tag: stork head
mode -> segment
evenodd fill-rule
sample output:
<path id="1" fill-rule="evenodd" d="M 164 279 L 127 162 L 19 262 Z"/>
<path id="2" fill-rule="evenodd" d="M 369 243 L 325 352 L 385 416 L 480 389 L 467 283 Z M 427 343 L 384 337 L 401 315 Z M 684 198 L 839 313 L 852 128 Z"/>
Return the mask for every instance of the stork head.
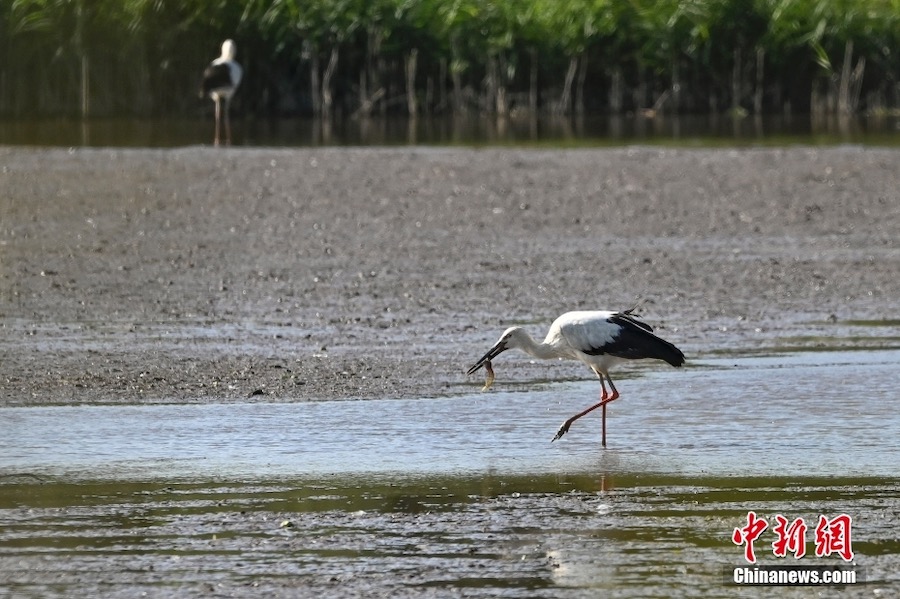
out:
<path id="1" fill-rule="evenodd" d="M 518 340 L 523 331 L 520 327 L 509 327 L 503 334 L 497 343 L 468 370 L 467 374 L 471 375 L 488 362 L 503 352 L 514 347 L 519 347 Z"/>
<path id="2" fill-rule="evenodd" d="M 236 53 L 236 45 L 233 40 L 228 39 L 223 42 L 221 49 L 221 58 L 225 60 L 234 60 Z"/>

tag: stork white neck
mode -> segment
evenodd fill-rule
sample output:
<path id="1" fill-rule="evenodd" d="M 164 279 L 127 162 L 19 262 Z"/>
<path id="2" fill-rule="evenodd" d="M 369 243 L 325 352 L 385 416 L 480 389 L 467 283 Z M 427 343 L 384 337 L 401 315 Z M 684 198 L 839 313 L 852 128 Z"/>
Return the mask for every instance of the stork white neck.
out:
<path id="1" fill-rule="evenodd" d="M 546 339 L 540 343 L 536 341 L 523 329 L 519 327 L 513 327 L 508 329 L 504 336 L 508 336 L 506 344 L 508 348 L 518 348 L 532 356 L 539 359 L 552 359 L 567 356 L 560 352 L 557 347 Z"/>
<path id="2" fill-rule="evenodd" d="M 221 52 L 220 61 L 231 61 L 235 59 L 236 53 L 236 44 L 230 39 L 223 41 Z"/>

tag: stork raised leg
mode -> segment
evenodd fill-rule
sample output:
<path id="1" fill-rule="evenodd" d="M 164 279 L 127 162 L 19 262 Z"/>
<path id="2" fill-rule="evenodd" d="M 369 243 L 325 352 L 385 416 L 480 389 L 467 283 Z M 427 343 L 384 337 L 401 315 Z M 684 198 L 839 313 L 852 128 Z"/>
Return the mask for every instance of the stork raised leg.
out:
<path id="1" fill-rule="evenodd" d="M 600 401 L 575 415 L 565 421 L 551 441 L 555 441 L 567 433 L 572 423 L 582 417 L 598 408 L 602 408 L 601 419 L 601 443 L 602 447 L 606 448 L 606 422 L 607 412 L 606 408 L 607 404 L 619 398 L 619 394 L 608 374 L 605 376 L 600 372 L 594 369 L 601 382 L 601 392 Z M 608 393 L 604 382 L 604 378 L 608 380 L 612 393 Z"/>

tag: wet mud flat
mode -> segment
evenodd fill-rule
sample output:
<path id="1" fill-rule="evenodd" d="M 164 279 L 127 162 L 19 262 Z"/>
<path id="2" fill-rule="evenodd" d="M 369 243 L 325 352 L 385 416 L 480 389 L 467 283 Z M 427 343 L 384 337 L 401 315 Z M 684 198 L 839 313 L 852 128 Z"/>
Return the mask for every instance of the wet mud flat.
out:
<path id="1" fill-rule="evenodd" d="M 166 150 L 0 148 L 0 369 L 0 401 L 5 405 L 124 402 L 289 401 L 454 395 L 465 384 L 464 369 L 511 323 L 530 325 L 535 336 L 567 309 L 625 309 L 641 297 L 645 319 L 693 358 L 714 351 L 751 351 L 797 345 L 885 346 L 896 341 L 891 328 L 866 324 L 896 322 L 900 264 L 900 151 L 880 148 L 692 149 L 639 148 L 566 150 L 434 148 L 195 149 Z M 584 378 L 585 368 L 576 364 L 539 364 L 509 355 L 522 380 Z"/>
<path id="2" fill-rule="evenodd" d="M 745 525 L 748 505 L 773 522 L 776 513 L 803 518 L 813 526 L 819 514 L 866 514 L 854 520 L 855 545 L 867 583 L 837 587 L 777 587 L 778 596 L 889 597 L 898 589 L 898 544 L 895 527 L 900 506 L 896 479 L 832 478 L 729 479 L 637 476 L 487 476 L 472 478 L 426 478 L 415 480 L 294 480 L 252 484 L 218 484 L 20 485 L 3 499 L 4 541 L 0 560 L 4 592 L 11 597 L 134 597 L 247 596 L 312 597 L 321 595 L 360 596 L 595 597 L 599 593 L 623 597 L 706 597 L 757 596 L 769 589 L 735 587 L 724 579 L 729 568 L 744 565 L 743 550 L 728 540 L 734 527 Z M 755 544 L 759 564 L 841 565 L 841 558 L 776 558 L 772 553 L 773 534 L 769 531 Z M 29 507 L 9 508 L 20 500 Z"/>

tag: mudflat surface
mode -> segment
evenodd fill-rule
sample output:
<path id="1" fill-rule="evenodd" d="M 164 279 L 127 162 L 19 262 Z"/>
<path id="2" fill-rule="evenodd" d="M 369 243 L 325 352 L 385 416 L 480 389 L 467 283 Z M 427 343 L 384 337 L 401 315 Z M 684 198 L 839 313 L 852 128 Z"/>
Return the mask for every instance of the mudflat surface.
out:
<path id="1" fill-rule="evenodd" d="M 900 151 L 874 148 L 696 149 L 639 148 L 564 150 L 500 149 L 218 149 L 198 147 L 170 150 L 0 148 L 0 401 L 4 406 L 64 403 L 223 402 L 256 398 L 267 401 L 434 397 L 473 391 L 482 382 L 464 372 L 511 324 L 525 324 L 539 338 L 556 315 L 571 309 L 624 309 L 643 298 L 642 317 L 692 358 L 723 352 L 736 354 L 789 347 L 896 345 L 895 327 L 870 327 L 879 334 L 856 335 L 866 323 L 897 320 L 900 302 Z M 533 363 L 528 356 L 506 354 L 496 363 L 498 385 L 593 376 L 580 364 Z"/>

